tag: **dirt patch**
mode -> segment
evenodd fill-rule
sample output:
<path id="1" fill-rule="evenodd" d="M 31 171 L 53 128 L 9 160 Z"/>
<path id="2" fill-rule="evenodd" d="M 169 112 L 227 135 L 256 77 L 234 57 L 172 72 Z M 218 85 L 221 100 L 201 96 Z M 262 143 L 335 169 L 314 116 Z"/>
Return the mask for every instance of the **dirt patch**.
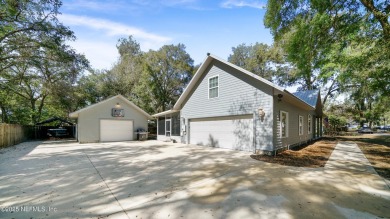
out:
<path id="1" fill-rule="evenodd" d="M 338 137 L 339 140 L 348 141 L 352 141 L 356 143 L 369 161 L 379 175 L 385 178 L 390 180 L 390 135 L 378 135 L 366 134 L 359 136 L 348 136 Z"/>
<path id="2" fill-rule="evenodd" d="M 275 156 L 261 155 L 251 155 L 251 158 L 262 161 L 270 163 L 275 163 L 287 166 L 304 167 L 316 168 L 320 167 L 324 167 L 326 163 L 334 149 L 337 143 L 336 139 L 332 139 L 328 138 L 330 139 L 325 139 L 321 140 L 309 145 L 301 147 L 297 147 L 293 149 L 284 151 L 280 153 Z"/>

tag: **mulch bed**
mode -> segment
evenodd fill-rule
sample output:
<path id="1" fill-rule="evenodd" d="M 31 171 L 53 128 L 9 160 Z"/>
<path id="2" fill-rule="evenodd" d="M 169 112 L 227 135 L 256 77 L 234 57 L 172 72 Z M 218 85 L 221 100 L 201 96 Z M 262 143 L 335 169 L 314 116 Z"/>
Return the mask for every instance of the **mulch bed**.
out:
<path id="1" fill-rule="evenodd" d="M 320 167 L 324 167 L 326 163 L 334 149 L 337 143 L 336 139 L 326 138 L 306 146 L 296 147 L 293 149 L 287 150 L 277 154 L 276 156 L 262 155 L 251 155 L 251 158 L 262 161 L 270 163 L 274 163 L 287 166 L 304 167 L 316 168 Z"/>

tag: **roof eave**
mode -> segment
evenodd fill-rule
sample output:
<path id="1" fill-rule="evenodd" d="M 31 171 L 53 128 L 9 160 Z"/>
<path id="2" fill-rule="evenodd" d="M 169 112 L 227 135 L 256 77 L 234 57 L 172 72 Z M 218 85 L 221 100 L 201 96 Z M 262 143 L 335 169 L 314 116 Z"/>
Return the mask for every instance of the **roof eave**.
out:
<path id="1" fill-rule="evenodd" d="M 179 112 L 179 110 L 169 110 L 162 112 L 152 115 L 152 117 L 156 118 L 157 117 L 163 116 L 174 113 Z"/>

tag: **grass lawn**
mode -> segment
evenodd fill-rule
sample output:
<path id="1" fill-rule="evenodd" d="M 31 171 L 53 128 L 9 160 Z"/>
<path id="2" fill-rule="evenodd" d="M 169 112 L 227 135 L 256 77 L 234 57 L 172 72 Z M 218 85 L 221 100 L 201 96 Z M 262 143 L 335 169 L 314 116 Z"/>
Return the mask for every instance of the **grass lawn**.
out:
<path id="1" fill-rule="evenodd" d="M 318 167 L 324 167 L 334 148 L 337 143 L 336 139 L 325 138 L 321 140 L 309 145 L 302 147 L 296 147 L 290 150 L 283 151 L 275 156 L 261 155 L 251 155 L 252 158 L 258 160 L 271 163 L 275 163 L 288 166 L 305 167 L 317 168 Z"/>
<path id="2" fill-rule="evenodd" d="M 390 180 L 390 135 L 370 134 L 365 134 L 360 136 L 346 136 L 338 137 L 337 140 L 348 141 L 352 141 L 356 143 L 359 147 L 366 157 L 370 162 L 378 174 L 383 177 Z"/>

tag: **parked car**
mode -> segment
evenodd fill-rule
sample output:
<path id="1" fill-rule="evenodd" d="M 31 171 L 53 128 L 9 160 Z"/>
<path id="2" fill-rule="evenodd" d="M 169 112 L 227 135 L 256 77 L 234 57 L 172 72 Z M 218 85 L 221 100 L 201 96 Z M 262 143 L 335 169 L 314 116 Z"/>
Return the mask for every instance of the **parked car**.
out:
<path id="1" fill-rule="evenodd" d="M 358 131 L 358 133 L 369 134 L 373 134 L 373 130 L 368 127 L 362 127 L 364 128 L 360 128 Z"/>
<path id="2" fill-rule="evenodd" d="M 48 131 L 47 135 L 51 137 L 60 137 L 67 136 L 70 134 L 66 131 L 68 130 L 63 128 L 58 128 L 56 129 L 48 129 Z"/>

